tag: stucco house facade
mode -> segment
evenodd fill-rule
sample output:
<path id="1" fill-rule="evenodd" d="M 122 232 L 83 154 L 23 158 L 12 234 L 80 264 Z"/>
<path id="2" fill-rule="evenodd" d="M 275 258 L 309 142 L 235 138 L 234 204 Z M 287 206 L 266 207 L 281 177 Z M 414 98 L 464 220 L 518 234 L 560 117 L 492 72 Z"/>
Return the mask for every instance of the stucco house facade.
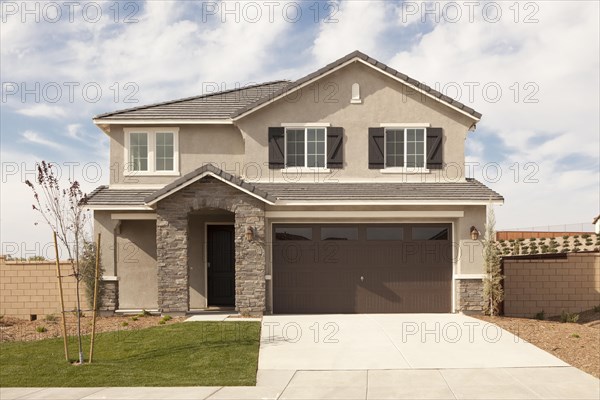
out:
<path id="1" fill-rule="evenodd" d="M 99 187 L 90 195 L 86 206 L 94 212 L 94 232 L 102 234 L 103 309 L 118 312 L 144 309 L 167 313 L 183 313 L 209 309 L 234 309 L 243 314 L 290 313 L 458 312 L 482 309 L 482 238 L 472 234 L 473 229 L 484 231 L 487 205 L 503 203 L 503 197 L 476 180 L 465 178 L 465 141 L 474 129 L 482 114 L 359 52 L 354 52 L 297 81 L 278 81 L 108 113 L 94 117 L 94 123 L 110 137 L 111 176 L 109 185 Z"/>

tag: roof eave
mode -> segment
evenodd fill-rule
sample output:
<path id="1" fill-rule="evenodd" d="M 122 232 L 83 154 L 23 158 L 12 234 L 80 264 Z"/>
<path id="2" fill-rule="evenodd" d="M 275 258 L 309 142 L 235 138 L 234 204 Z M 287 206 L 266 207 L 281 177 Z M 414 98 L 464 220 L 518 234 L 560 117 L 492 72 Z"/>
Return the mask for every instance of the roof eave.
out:
<path id="1" fill-rule="evenodd" d="M 417 199 L 411 200 L 367 200 L 337 199 L 323 199 L 301 200 L 286 200 L 278 199 L 275 205 L 280 206 L 299 206 L 303 205 L 308 206 L 320 206 L 353 205 L 439 205 L 487 205 L 491 204 L 496 205 L 504 205 L 504 199 L 480 200 L 482 199 L 472 200 L 421 200 Z"/>
<path id="2" fill-rule="evenodd" d="M 172 124 L 203 125 L 227 124 L 228 125 L 233 124 L 233 120 L 231 118 L 215 119 L 124 119 L 115 119 L 93 118 L 93 123 L 98 126 L 105 125 L 168 125 Z"/>

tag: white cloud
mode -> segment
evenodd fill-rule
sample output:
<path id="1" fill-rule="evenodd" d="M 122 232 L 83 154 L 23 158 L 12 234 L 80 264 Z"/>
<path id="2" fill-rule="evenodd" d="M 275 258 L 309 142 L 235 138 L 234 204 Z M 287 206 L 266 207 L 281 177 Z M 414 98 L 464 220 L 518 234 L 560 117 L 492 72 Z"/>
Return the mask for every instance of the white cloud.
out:
<path id="1" fill-rule="evenodd" d="M 291 34 L 312 26 L 289 23 L 281 18 L 282 4 L 277 8 L 273 24 L 265 17 L 255 24 L 242 20 L 236 24 L 229 15 L 225 24 L 219 14 L 203 23 L 198 2 L 147 1 L 136 15 L 140 22 L 131 24 L 114 23 L 110 17 L 91 24 L 78 16 L 73 23 L 64 20 L 58 23 L 21 23 L 19 16 L 0 24 L 3 82 L 78 82 L 74 102 L 67 101 L 66 94 L 58 104 L 24 104 L 14 95 L 6 105 L 24 117 L 48 118 L 50 123 L 63 124 L 54 130 L 59 138 L 70 137 L 77 147 L 83 142 L 96 144 L 92 157 L 107 167 L 108 141 L 105 135 L 93 130 L 88 118 L 97 113 L 196 94 L 201 91 L 203 82 L 247 83 L 260 78 L 299 77 L 300 73 L 316 69 L 353 50 L 359 49 L 428 84 L 457 82 L 464 92 L 460 100 L 485 114 L 478 130 L 467 139 L 468 161 L 488 162 L 496 149 L 489 145 L 490 138 L 497 138 L 509 152 L 502 164 L 504 175 L 500 182 L 487 184 L 506 196 L 507 204 L 498 210 L 499 226 L 531 226 L 585 221 L 598 212 L 598 173 L 580 168 L 567 169 L 559 160 L 565 156 L 598 158 L 599 107 L 598 90 L 598 3 L 535 2 L 540 8 L 536 16 L 541 22 L 533 24 L 515 23 L 507 1 L 502 20 L 494 25 L 481 20 L 481 9 L 476 23 L 468 23 L 465 13 L 460 23 L 422 24 L 420 13 L 403 19 L 402 8 L 392 2 L 338 1 L 337 23 L 322 24 L 304 43 L 290 43 Z M 61 147 L 23 117 L 21 140 L 44 146 L 54 153 Z M 517 161 L 522 165 L 529 161 L 539 164 L 538 184 L 515 183 L 510 168 Z M 19 231 L 18 217 L 29 210 L 6 214 L 5 193 L 12 192 L 3 186 L 2 226 L 4 235 L 7 220 L 14 228 L 10 233 L 26 241 L 29 226 Z M 490 82 L 499 84 L 503 91 L 502 99 L 496 103 L 484 101 L 481 87 Z M 84 100 L 80 87 L 87 83 L 99 83 L 104 93 L 97 103 Z M 127 82 L 134 82 L 140 90 L 134 96 L 140 103 L 123 103 Z M 278 60 L 298 53 L 310 55 L 298 63 L 279 68 Z M 523 103 L 524 96 L 533 92 L 523 85 L 531 81 L 540 89 L 534 96 L 540 103 Z M 9 200 L 24 210 L 24 194 L 17 190 Z M 469 103 L 466 82 L 477 82 L 474 103 Z M 416 43 L 404 52 L 394 40 L 411 35 L 404 43 Z M 10 152 L 8 160 L 22 160 L 28 152 Z M 519 101 L 514 102 L 511 86 L 519 82 Z M 104 181 L 90 184 L 89 190 L 107 180 L 105 171 Z M 391 48 L 395 57 L 382 58 Z M 116 82 L 119 89 L 118 97 L 113 89 Z M 527 13 L 521 8 L 521 21 Z M 521 180 L 528 171 L 520 171 Z M 308 11 L 305 18 L 314 18 Z"/>
<path id="2" fill-rule="evenodd" d="M 46 146 L 55 149 L 61 149 L 64 147 L 59 144 L 45 138 L 37 132 L 28 130 L 24 132 L 23 131 L 22 136 L 26 142 L 32 143 L 38 145 Z"/>
<path id="3" fill-rule="evenodd" d="M 42 103 L 43 104 L 28 105 L 24 108 L 16 110 L 17 113 L 25 116 L 38 118 L 37 117 L 47 118 L 58 119 L 66 117 L 67 112 L 64 108 L 60 106 L 50 105 Z"/>
<path id="4" fill-rule="evenodd" d="M 390 25 L 389 15 L 394 5 L 385 2 L 353 1 L 335 1 L 336 9 L 340 10 L 330 17 L 338 22 L 323 23 L 313 44 L 312 53 L 316 58 L 316 63 L 321 67 L 355 50 L 359 50 L 374 56 L 382 46 L 380 41 L 386 39 L 379 35 Z"/>
<path id="5" fill-rule="evenodd" d="M 502 163 L 503 178 L 499 183 L 486 182 L 506 197 L 506 205 L 498 210 L 498 223 L 500 227 L 530 226 L 585 222 L 598 212 L 598 163 L 593 170 L 575 169 L 557 161 L 567 156 L 600 159 L 598 69 L 599 30 L 597 16 L 599 11 L 597 2 L 579 2 L 570 4 L 557 2 L 538 2 L 537 23 L 526 24 L 521 21 L 527 13 L 521 8 L 520 23 L 515 23 L 510 3 L 501 3 L 504 15 L 497 24 L 484 21 L 479 12 L 476 23 L 469 23 L 467 17 L 456 23 L 443 22 L 427 33 L 409 50 L 399 52 L 390 62 L 392 66 L 438 89 L 449 83 L 462 88 L 462 96 L 459 100 L 484 114 L 479 126 L 484 131 L 470 135 L 467 141 L 468 160 L 482 163 L 499 161 L 491 155 L 501 151 L 506 158 Z M 529 171 L 524 171 L 523 166 L 530 161 L 540 168 L 535 176 L 540 182 L 527 184 L 522 181 Z M 485 148 L 486 142 L 492 135 L 501 142 L 503 149 Z M 494 86 L 502 89 L 502 95 L 497 103 L 491 101 Z M 469 82 L 476 84 L 473 103 L 469 101 Z M 519 182 L 515 182 L 514 163 L 520 164 Z M 481 89 L 487 84 L 490 89 L 487 102 Z M 524 101 L 528 94 L 539 102 L 529 103 Z M 485 181 L 480 170 L 475 177 Z M 580 45 L 584 42 L 587 50 L 583 51 Z"/>

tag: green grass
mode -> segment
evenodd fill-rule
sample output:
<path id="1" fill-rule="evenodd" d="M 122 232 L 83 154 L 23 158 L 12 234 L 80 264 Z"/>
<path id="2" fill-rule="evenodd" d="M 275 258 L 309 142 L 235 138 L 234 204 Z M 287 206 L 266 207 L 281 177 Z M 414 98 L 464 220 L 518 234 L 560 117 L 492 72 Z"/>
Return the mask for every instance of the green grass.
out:
<path id="1" fill-rule="evenodd" d="M 187 322 L 138 330 L 130 330 L 100 334 L 96 338 L 93 363 L 80 366 L 69 365 L 64 359 L 62 338 L 28 342 L 13 342 L 0 344 L 0 387 L 82 387 L 127 386 L 234 386 L 255 385 L 259 345 L 260 322 Z M 69 338 L 69 356 L 74 359 L 77 353 L 76 338 Z M 89 337 L 84 338 L 85 355 L 89 355 Z"/>

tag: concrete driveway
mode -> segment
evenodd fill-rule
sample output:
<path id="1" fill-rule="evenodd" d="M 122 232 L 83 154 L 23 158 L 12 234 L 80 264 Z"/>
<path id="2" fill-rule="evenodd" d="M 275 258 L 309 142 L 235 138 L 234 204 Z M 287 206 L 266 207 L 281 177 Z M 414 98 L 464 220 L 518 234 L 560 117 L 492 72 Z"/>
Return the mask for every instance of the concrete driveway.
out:
<path id="1" fill-rule="evenodd" d="M 580 399 L 600 399 L 600 381 L 492 324 L 462 315 L 454 314 L 364 314 L 360 315 L 331 315 L 267 316 L 263 318 L 259 361 L 258 386 L 282 387 L 281 398 L 317 398 L 396 399 L 407 398 L 456 399 L 494 398 L 513 399 L 565 398 Z"/>

